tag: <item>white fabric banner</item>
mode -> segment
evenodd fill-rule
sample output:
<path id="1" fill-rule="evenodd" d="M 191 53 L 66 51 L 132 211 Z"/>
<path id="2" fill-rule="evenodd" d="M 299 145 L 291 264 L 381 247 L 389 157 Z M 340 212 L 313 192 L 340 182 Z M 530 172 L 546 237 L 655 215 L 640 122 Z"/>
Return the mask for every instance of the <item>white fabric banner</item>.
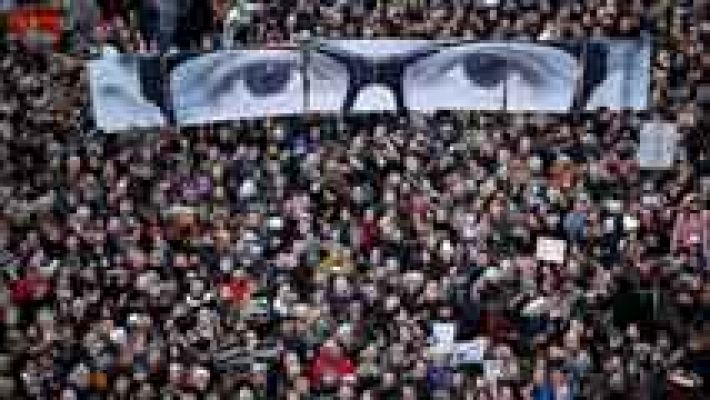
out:
<path id="1" fill-rule="evenodd" d="M 234 120 L 305 114 L 311 112 L 345 114 L 362 112 L 464 110 L 528 111 L 567 112 L 574 109 L 621 108 L 644 109 L 648 95 L 650 44 L 645 40 L 619 40 L 558 42 L 395 40 L 317 40 L 277 49 L 227 50 L 204 53 L 181 53 L 160 55 L 151 60 L 135 55 L 112 55 L 90 63 L 91 88 L 97 125 L 104 130 L 120 130 L 161 126 L 168 121 L 179 126 L 199 125 Z M 588 55 L 583 49 L 594 50 Z"/>

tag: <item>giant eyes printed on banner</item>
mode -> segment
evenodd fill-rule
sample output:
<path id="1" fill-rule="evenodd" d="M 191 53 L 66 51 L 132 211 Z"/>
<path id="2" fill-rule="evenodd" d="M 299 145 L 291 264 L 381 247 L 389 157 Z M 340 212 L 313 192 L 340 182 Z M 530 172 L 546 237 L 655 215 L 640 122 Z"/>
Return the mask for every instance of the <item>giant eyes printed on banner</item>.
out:
<path id="1" fill-rule="evenodd" d="M 565 49 L 561 45 L 505 42 L 487 42 L 438 44 L 428 41 L 381 41 L 330 41 L 322 44 L 311 62 L 309 70 L 312 89 L 309 94 L 311 109 L 319 111 L 352 111 L 405 110 L 432 111 L 443 109 L 568 111 L 574 106 L 575 87 L 581 75 L 578 60 L 582 53 L 575 46 Z"/>
<path id="2" fill-rule="evenodd" d="M 296 50 L 243 50 L 239 51 L 224 51 L 184 58 L 178 62 L 173 62 L 174 67 L 170 76 L 175 118 L 179 124 L 186 125 L 277 115 L 286 115 L 303 113 L 304 90 L 301 53 Z"/>
<path id="3" fill-rule="evenodd" d="M 650 43 L 640 39 L 578 42 L 522 42 L 494 41 L 445 43 L 421 40 L 325 40 L 310 50 L 247 50 L 225 51 L 203 54 L 181 54 L 168 56 L 164 63 L 145 60 L 131 61 L 132 56 L 115 56 L 92 62 L 91 71 L 94 109 L 99 127 L 106 130 L 162 122 L 155 114 L 160 110 L 168 121 L 183 125 L 309 112 L 344 113 L 413 110 L 420 111 L 459 110 L 565 112 L 573 110 L 593 110 L 603 107 L 614 109 L 645 109 L 648 101 L 650 57 Z M 128 121 L 118 123 L 124 117 L 130 117 Z"/>

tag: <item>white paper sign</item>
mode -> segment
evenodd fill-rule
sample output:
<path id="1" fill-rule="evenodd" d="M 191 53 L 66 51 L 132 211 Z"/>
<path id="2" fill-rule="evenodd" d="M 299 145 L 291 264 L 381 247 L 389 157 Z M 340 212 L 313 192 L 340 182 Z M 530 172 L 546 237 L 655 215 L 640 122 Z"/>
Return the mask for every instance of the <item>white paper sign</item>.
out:
<path id="1" fill-rule="evenodd" d="M 566 250 L 566 242 L 563 240 L 547 238 L 538 238 L 537 242 L 536 257 L 538 260 L 563 264 Z"/>
<path id="2" fill-rule="evenodd" d="M 454 343 L 456 327 L 455 323 L 446 323 L 438 322 L 432 324 L 432 344 L 435 346 L 450 346 Z"/>
<path id="3" fill-rule="evenodd" d="M 549 307 L 549 302 L 547 298 L 543 296 L 540 296 L 527 304 L 522 310 L 522 314 L 526 316 L 538 316 L 542 314 L 547 311 L 548 311 Z"/>
<path id="4" fill-rule="evenodd" d="M 700 180 L 701 189 L 704 194 L 706 194 L 710 195 L 710 176 L 708 177 L 701 177 Z"/>
<path id="5" fill-rule="evenodd" d="M 499 379 L 503 376 L 503 360 L 484 360 L 484 375 L 487 380 L 491 381 Z"/>
<path id="6" fill-rule="evenodd" d="M 649 169 L 671 169 L 675 156 L 678 136 L 676 124 L 663 122 L 648 122 L 643 125 L 640 132 L 640 144 L 638 152 L 638 159 L 640 168 Z"/>
<path id="7" fill-rule="evenodd" d="M 477 364 L 482 362 L 486 350 L 488 346 L 488 341 L 484 339 L 476 339 L 476 340 L 458 343 L 455 345 L 452 360 L 453 365 L 469 364 Z"/>

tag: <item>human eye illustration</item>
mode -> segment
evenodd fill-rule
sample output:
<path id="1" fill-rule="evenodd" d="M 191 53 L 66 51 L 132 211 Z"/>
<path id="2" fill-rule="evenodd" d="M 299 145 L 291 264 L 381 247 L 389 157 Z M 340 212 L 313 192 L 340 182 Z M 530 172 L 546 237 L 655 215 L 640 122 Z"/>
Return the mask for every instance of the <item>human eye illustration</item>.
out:
<path id="1" fill-rule="evenodd" d="M 293 79 L 297 66 L 294 62 L 277 60 L 275 61 L 266 61 L 262 60 L 246 64 L 242 71 L 242 79 L 245 88 L 253 97 L 260 98 L 277 95 L 282 92 Z"/>
<path id="2" fill-rule="evenodd" d="M 262 51 L 237 51 L 223 52 L 201 56 L 183 63 L 172 72 L 171 79 L 176 121 L 182 124 L 191 124 L 242 118 L 248 118 L 299 113 L 303 111 L 303 80 L 301 74 L 301 60 L 298 52 L 281 50 L 264 50 Z"/>
<path id="3" fill-rule="evenodd" d="M 523 43 L 479 43 L 449 48 L 445 48 L 435 54 L 417 61 L 407 68 L 404 78 L 403 88 L 405 103 L 409 109 L 428 111 L 439 109 L 518 110 L 566 110 L 572 107 L 578 70 L 576 58 L 566 52 L 552 47 Z"/>
<path id="4" fill-rule="evenodd" d="M 160 107 L 146 98 L 142 91 L 138 69 L 138 60 L 135 56 L 124 55 L 120 56 L 112 56 L 90 62 L 89 67 L 91 86 L 92 105 L 96 124 L 98 128 L 107 131 L 117 131 L 135 128 L 147 128 L 163 126 L 167 122 Z"/>
<path id="5" fill-rule="evenodd" d="M 507 77 L 507 64 L 506 59 L 494 53 L 472 53 L 458 61 L 456 68 L 460 69 L 460 76 L 466 81 L 474 84 L 483 89 L 491 89 L 500 86 Z"/>
<path id="6" fill-rule="evenodd" d="M 403 97 L 408 108 L 413 110 L 432 111 L 438 109 L 466 109 L 501 110 L 504 105 L 504 81 L 506 74 L 504 59 L 494 51 L 475 51 L 472 45 L 456 48 L 444 49 L 437 53 L 416 62 L 408 67 L 403 78 Z"/>
<path id="7" fill-rule="evenodd" d="M 508 54 L 509 63 L 508 78 L 506 84 L 506 108 L 510 111 L 550 111 L 565 112 L 573 108 L 578 86 L 581 80 L 582 70 L 580 60 L 569 52 L 550 45 L 535 45 L 524 43 L 510 43 Z"/>

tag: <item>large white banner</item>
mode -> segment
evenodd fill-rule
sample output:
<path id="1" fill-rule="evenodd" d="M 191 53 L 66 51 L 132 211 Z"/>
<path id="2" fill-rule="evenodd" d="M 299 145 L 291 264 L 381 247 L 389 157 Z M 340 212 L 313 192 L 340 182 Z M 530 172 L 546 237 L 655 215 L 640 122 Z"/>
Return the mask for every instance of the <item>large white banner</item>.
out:
<path id="1" fill-rule="evenodd" d="M 217 51 L 203 54 L 181 53 L 161 56 L 157 62 L 147 63 L 149 56 L 113 55 L 89 63 L 93 102 L 98 128 L 105 130 L 118 130 L 162 125 L 165 121 L 179 125 L 191 125 L 234 120 L 300 114 L 311 112 L 343 114 L 365 112 L 464 110 L 567 112 L 574 110 L 592 110 L 602 107 L 613 109 L 644 109 L 648 101 L 650 46 L 647 40 L 626 40 L 543 42 L 489 41 L 382 40 L 320 40 L 302 48 Z"/>

